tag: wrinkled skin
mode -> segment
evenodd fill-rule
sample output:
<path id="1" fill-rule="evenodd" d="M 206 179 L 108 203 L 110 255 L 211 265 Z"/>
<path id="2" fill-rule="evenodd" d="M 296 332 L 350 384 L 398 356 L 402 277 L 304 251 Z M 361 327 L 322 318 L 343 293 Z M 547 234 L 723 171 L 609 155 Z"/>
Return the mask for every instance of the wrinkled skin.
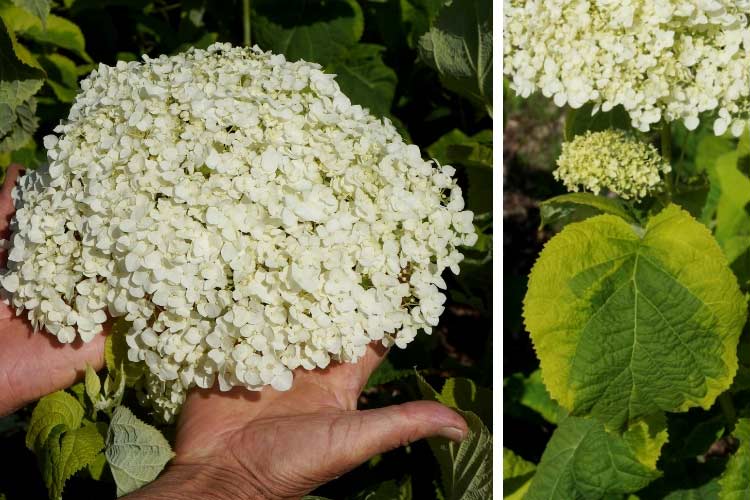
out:
<path id="1" fill-rule="evenodd" d="M 420 401 L 366 411 L 356 411 L 357 399 L 368 378 L 384 357 L 385 349 L 373 343 L 358 364 L 333 364 L 324 370 L 296 371 L 294 385 L 288 392 L 278 392 L 269 387 L 257 393 L 239 387 L 224 393 L 216 389 L 191 391 L 179 419 L 175 448 L 176 456 L 159 479 L 127 497 L 131 499 L 267 499 L 299 498 L 315 488 L 343 474 L 377 454 L 426 437 L 439 435 L 459 442 L 469 431 L 459 414 L 436 402 Z M 7 414 L 47 394 L 67 387 L 82 377 L 87 362 L 99 370 L 103 365 L 104 334 L 97 336 L 92 342 L 61 345 L 51 335 L 33 332 L 27 320 L 16 317 L 12 308 L 0 303 L 0 415 Z M 20 170 L 11 166 L 0 194 L 0 237 L 7 238 L 8 224 L 14 210 L 10 194 Z M 3 251 L 0 262 L 6 261 Z"/>
<path id="2" fill-rule="evenodd" d="M 367 355 L 358 364 L 338 364 L 321 371 L 308 372 L 297 371 L 292 389 L 283 393 L 267 388 L 257 394 L 238 387 L 227 394 L 212 390 L 198 390 L 191 393 L 179 421 L 176 448 L 177 457 L 163 478 L 135 494 L 132 498 L 170 498 L 181 483 L 190 499 L 192 491 L 201 491 L 200 498 L 234 499 L 249 498 L 297 498 L 350 470 L 374 455 L 428 436 L 441 435 L 458 441 L 468 433 L 463 419 L 451 410 L 435 402 L 421 401 L 372 410 L 356 411 L 357 399 L 370 374 L 382 359 L 385 350 L 378 346 L 369 346 Z"/>

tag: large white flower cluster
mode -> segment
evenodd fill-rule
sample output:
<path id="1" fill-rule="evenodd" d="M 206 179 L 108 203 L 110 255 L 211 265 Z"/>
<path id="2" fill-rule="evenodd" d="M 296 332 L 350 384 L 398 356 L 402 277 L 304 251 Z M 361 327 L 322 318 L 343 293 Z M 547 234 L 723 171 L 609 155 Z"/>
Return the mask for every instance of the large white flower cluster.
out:
<path id="1" fill-rule="evenodd" d="M 608 110 L 620 104 L 629 112 L 634 127 L 644 132 L 663 118 L 667 121 L 682 120 L 688 129 L 697 128 L 700 112 L 711 112 L 715 117 L 714 132 L 721 136 L 728 128 L 736 137 L 741 134 L 750 118 L 750 0 L 505 0 L 504 72 L 512 77 L 512 87 L 525 98 L 537 89 L 560 106 L 568 104 L 575 109 L 590 101 L 596 110 Z"/>
<path id="2" fill-rule="evenodd" d="M 332 75 L 323 73 L 318 65 L 252 49 L 215 44 L 207 49 L 100 67 L 84 80 L 68 119 L 44 140 L 50 167 L 24 176 L 14 194 L 16 208 L 8 267 L 0 281 L 19 313 L 25 309 L 34 328 L 45 328 L 63 342 L 93 339 L 109 316 L 123 317 L 132 324 L 127 336 L 130 361 L 145 362 L 149 369 L 148 392 L 160 415 L 168 419 L 178 411 L 189 387 L 233 387 L 289 389 L 294 368 L 324 368 L 332 360 L 355 362 L 373 340 L 404 347 L 421 329 L 430 332 L 443 310 L 444 268 L 457 272 L 462 256 L 456 247 L 476 242 L 471 211 L 465 211 L 461 191 L 452 177 L 454 168 L 423 160 L 417 147 L 405 144 L 389 121 L 380 121 L 342 94 Z"/>

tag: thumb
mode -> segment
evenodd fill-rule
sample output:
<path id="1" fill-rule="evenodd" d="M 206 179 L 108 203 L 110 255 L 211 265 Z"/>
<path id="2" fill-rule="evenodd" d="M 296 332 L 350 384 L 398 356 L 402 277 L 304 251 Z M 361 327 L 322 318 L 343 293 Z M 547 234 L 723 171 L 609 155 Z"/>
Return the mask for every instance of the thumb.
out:
<path id="1" fill-rule="evenodd" d="M 339 468 L 342 472 L 353 468 L 374 456 L 427 437 L 441 436 L 457 442 L 463 440 L 468 434 L 468 427 L 463 418 L 454 411 L 439 403 L 432 401 L 416 401 L 378 409 L 353 412 L 338 421 L 334 434 L 342 431 L 341 439 L 333 442 L 341 443 Z"/>
<path id="2" fill-rule="evenodd" d="M 0 220 L 0 232 L 6 232 L 9 224 L 9 217 L 14 211 L 14 205 L 11 196 L 12 190 L 15 186 L 19 176 L 23 174 L 21 165 L 13 164 L 7 168 L 5 175 L 5 179 L 0 190 L 0 216 L 3 216 Z"/>
<path id="3" fill-rule="evenodd" d="M 14 211 L 14 203 L 11 196 L 11 192 L 15 185 L 18 178 L 22 174 L 20 165 L 14 164 L 8 167 L 5 174 L 5 179 L 0 190 L 0 239 L 8 239 L 10 235 L 10 220 Z M 0 268 L 4 267 L 6 262 L 5 255 L 7 251 L 3 248 L 0 248 Z"/>

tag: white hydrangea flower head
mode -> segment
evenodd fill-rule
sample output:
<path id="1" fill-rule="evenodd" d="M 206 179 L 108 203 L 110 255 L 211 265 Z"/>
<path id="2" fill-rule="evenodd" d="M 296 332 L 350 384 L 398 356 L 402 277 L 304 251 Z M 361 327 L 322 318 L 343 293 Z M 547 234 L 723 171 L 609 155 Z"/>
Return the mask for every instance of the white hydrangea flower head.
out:
<path id="1" fill-rule="evenodd" d="M 462 245 L 473 245 L 477 238 L 452 167 L 422 160 L 418 147 L 406 144 L 389 121 L 377 119 L 343 95 L 333 77 L 311 62 L 287 62 L 282 55 L 216 43 L 207 49 L 99 67 L 87 77 L 66 121 L 44 140 L 50 166 L 23 176 L 13 194 L 16 205 L 8 267 L 0 281 L 13 306 L 26 313 L 35 329 L 45 328 L 62 342 L 89 341 L 100 332 L 108 316 L 125 318 L 132 325 L 126 336 L 129 360 L 148 365 L 148 398 L 165 420 L 175 416 L 190 387 L 232 387 L 289 389 L 294 368 L 316 369 L 335 361 L 356 362 L 372 341 L 404 347 L 421 329 L 429 333 L 443 310 L 446 267 L 458 274 Z"/>
<path id="2" fill-rule="evenodd" d="M 561 154 L 557 161 L 558 168 L 552 173 L 555 178 L 562 181 L 568 190 L 575 192 L 581 189 L 598 194 L 602 189 L 606 189 L 627 200 L 631 199 L 639 200 L 660 188 L 663 174 L 671 172 L 671 166 L 659 154 L 654 146 L 641 141 L 621 130 L 610 129 L 605 131 L 595 132 L 588 131 L 563 144 Z"/>
<path id="3" fill-rule="evenodd" d="M 569 105 L 574 109 L 591 102 L 596 110 L 607 111 L 620 104 L 628 111 L 634 127 L 645 132 L 656 122 L 682 120 L 690 131 L 698 126 L 700 112 L 711 112 L 716 117 L 713 124 L 715 135 L 722 135 L 729 129 L 734 136 L 740 136 L 750 119 L 750 0 L 505 0 L 504 72 L 512 77 L 511 87 L 524 98 L 538 89 L 559 106 Z"/>

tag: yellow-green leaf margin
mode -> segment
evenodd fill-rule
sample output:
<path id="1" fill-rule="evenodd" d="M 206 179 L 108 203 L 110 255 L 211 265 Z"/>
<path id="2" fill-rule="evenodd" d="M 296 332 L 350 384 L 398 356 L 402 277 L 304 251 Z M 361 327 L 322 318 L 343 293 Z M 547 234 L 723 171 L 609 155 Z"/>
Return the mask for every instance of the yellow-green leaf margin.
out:
<path id="1" fill-rule="evenodd" d="M 568 226 L 547 244 L 531 272 L 524 308 L 525 322 L 541 364 L 542 378 L 552 397 L 575 415 L 593 415 L 611 428 L 624 429 L 627 424 L 660 411 L 676 412 L 699 406 L 708 409 L 719 394 L 729 387 L 737 369 L 736 347 L 747 313 L 746 302 L 720 248 L 707 228 L 677 206 L 670 205 L 650 220 L 644 229 L 613 215 L 601 215 Z"/>

